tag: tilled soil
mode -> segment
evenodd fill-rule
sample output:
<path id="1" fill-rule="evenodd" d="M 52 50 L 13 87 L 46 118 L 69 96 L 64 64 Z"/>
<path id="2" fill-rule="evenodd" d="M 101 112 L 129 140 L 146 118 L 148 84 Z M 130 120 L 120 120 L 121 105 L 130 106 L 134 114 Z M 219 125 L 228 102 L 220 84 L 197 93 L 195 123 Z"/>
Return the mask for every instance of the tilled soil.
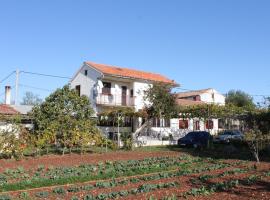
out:
<path id="1" fill-rule="evenodd" d="M 120 160 L 137 160 L 146 158 L 151 157 L 172 156 L 176 156 L 181 154 L 178 152 L 171 152 L 167 151 L 161 152 L 140 152 L 132 151 L 130 152 L 113 152 L 101 154 L 86 154 L 82 155 L 76 154 L 68 154 L 63 156 L 59 155 L 48 155 L 40 157 L 33 158 L 33 157 L 17 161 L 15 160 L 3 160 L 5 159 L 0 160 L 0 173 L 7 169 L 7 168 L 12 169 L 16 168 L 19 166 L 23 167 L 26 170 L 36 168 L 40 165 L 43 165 L 44 167 L 55 166 L 53 167 L 64 166 L 77 166 L 81 164 L 92 164 L 100 162 L 109 160 L 113 161 Z"/>

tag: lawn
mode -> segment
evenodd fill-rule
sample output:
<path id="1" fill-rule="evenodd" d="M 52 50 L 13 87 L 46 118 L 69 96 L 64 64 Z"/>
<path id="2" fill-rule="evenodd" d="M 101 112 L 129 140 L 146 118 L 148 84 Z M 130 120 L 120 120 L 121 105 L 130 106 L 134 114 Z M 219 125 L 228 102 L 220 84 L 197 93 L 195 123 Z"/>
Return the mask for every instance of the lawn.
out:
<path id="1" fill-rule="evenodd" d="M 216 156 L 206 156 L 210 155 L 209 151 L 195 151 L 192 149 L 184 149 L 173 147 L 148 147 L 137 149 L 131 152 L 120 151 L 104 153 L 97 153 L 81 155 L 75 154 L 62 156 L 58 155 L 52 155 L 35 158 L 29 158 L 21 161 L 7 160 L 0 160 L 0 199 L 81 199 L 85 200 L 122 199 L 224 199 L 269 199 L 270 195 L 270 164 L 266 162 L 257 165 L 252 161 L 240 159 L 217 159 Z"/>

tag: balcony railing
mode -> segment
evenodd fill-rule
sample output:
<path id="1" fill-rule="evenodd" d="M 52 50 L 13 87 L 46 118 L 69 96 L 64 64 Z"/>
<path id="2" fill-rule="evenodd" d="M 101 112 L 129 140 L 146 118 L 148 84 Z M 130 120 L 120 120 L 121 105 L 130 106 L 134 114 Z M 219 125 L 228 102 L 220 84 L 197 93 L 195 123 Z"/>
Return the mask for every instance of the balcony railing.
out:
<path id="1" fill-rule="evenodd" d="M 104 94 L 98 94 L 96 98 L 96 104 L 99 105 L 116 106 L 134 106 L 135 98 L 134 96 L 124 95 Z"/>

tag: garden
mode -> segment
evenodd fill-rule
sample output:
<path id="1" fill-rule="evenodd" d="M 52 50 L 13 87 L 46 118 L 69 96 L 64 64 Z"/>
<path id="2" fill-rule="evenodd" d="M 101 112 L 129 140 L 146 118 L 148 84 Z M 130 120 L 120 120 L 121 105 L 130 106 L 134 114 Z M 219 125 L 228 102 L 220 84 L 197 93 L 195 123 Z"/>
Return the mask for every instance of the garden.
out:
<path id="1" fill-rule="evenodd" d="M 87 154 L 83 155 L 73 154 L 61 156 L 62 155 L 53 155 L 28 159 L 19 161 L 11 160 L 1 160 L 0 177 L 0 199 L 74 199 L 92 200 L 115 199 L 220 199 L 221 197 L 225 199 L 267 199 L 270 194 L 269 186 L 270 182 L 270 164 L 265 162 L 258 163 L 247 160 L 225 159 L 219 159 L 198 155 L 198 157 L 179 148 L 172 149 L 168 147 L 153 147 L 151 148 L 144 148 L 129 152 L 123 151 L 119 151 L 102 154 Z M 189 151 L 196 151 L 192 149 Z"/>

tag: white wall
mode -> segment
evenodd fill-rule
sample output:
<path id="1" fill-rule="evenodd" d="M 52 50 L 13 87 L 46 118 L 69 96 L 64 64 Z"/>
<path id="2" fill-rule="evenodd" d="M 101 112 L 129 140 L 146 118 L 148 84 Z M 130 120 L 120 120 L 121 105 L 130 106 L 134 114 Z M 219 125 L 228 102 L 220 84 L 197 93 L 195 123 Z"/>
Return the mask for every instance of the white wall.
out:
<path id="1" fill-rule="evenodd" d="M 211 90 L 207 90 L 209 91 L 200 95 L 201 101 L 203 101 L 209 103 L 213 103 L 221 105 L 225 105 L 225 99 L 224 95 L 221 94 L 216 91 L 217 90 L 212 89 Z M 212 95 L 212 94 L 214 94 L 214 99 Z"/>
<path id="2" fill-rule="evenodd" d="M 143 108 L 146 105 L 144 104 L 149 104 L 149 102 L 145 102 L 144 99 L 144 95 L 145 95 L 144 91 L 148 89 L 151 85 L 150 83 L 140 82 L 137 81 L 133 83 L 134 94 L 135 98 L 135 110 L 138 111 L 138 110 Z"/>
<path id="3" fill-rule="evenodd" d="M 71 88 L 74 89 L 78 85 L 80 85 L 81 89 L 81 95 L 84 95 L 88 97 L 89 98 L 93 108 L 96 112 L 96 106 L 94 97 L 94 93 L 95 85 L 97 84 L 98 78 L 102 78 L 102 74 L 94 69 L 90 68 L 86 65 L 84 64 L 75 76 L 73 80 L 71 82 Z M 89 75 L 85 76 L 84 71 L 87 70 L 88 70 L 88 74 Z"/>

